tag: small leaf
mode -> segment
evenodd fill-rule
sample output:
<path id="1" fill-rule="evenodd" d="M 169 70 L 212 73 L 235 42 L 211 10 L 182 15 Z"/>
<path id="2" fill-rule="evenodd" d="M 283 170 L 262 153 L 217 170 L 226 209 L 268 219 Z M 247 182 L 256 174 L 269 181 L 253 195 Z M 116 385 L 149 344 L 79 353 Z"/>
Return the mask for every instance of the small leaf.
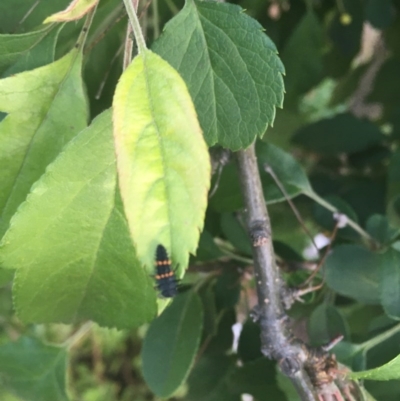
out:
<path id="1" fill-rule="evenodd" d="M 151 324 L 146 334 L 142 349 L 143 369 L 144 378 L 151 389 L 158 397 L 169 398 L 183 382 L 188 375 L 198 349 L 202 331 L 203 315 L 202 304 L 198 295 L 191 291 L 176 296 L 171 305 L 155 320 Z"/>
<path id="2" fill-rule="evenodd" d="M 350 114 L 344 113 L 328 119 L 324 119 L 301 128 L 293 137 L 293 142 L 304 147 L 309 150 L 327 154 L 334 154 L 342 152 L 351 153 L 362 151 L 378 144 L 384 140 L 384 137 L 377 126 L 366 120 L 359 119 Z"/>
<path id="3" fill-rule="evenodd" d="M 258 141 L 256 150 L 262 181 L 264 193 L 267 203 L 273 203 L 286 200 L 284 195 L 270 175 L 269 173 L 265 172 L 265 165 L 271 168 L 283 187 L 289 198 L 294 197 L 301 193 L 311 195 L 313 192 L 304 170 L 301 166 L 290 154 L 285 152 L 280 148 L 266 142 Z"/>
<path id="4" fill-rule="evenodd" d="M 66 375 L 67 353 L 65 348 L 45 345 L 35 339 L 26 337 L 22 337 L 15 343 L 6 343 L 0 347 L 0 377 L 4 385 L 25 400 L 56 401 L 67 401 L 68 399 L 66 392 Z"/>
<path id="5" fill-rule="evenodd" d="M 348 337 L 349 329 L 348 325 L 344 318 L 341 314 L 338 309 L 331 305 L 324 303 L 315 308 L 310 317 L 308 324 L 308 331 L 311 343 L 316 346 L 322 345 L 327 343 L 339 335 L 343 335 L 345 339 Z"/>
<path id="6" fill-rule="evenodd" d="M 14 281 L 14 302 L 18 314 L 24 321 L 37 323 L 58 322 L 68 323 L 84 319 L 92 319 L 104 326 L 126 328 L 137 326 L 152 319 L 156 312 L 154 284 L 136 259 L 119 197 L 115 195 L 116 185 L 116 172 L 112 133 L 111 113 L 107 112 L 95 119 L 90 127 L 80 133 L 59 156 L 33 188 L 27 199 L 13 219 L 0 247 L 0 261 L 4 267 L 18 269 Z"/>
<path id="7" fill-rule="evenodd" d="M 114 136 L 116 149 L 119 180 L 123 202 L 131 233 L 139 258 L 149 269 L 153 269 L 155 247 L 161 242 L 169 252 L 174 264 L 179 264 L 181 273 L 187 266 L 189 254 L 195 252 L 204 220 L 210 177 L 210 163 L 208 151 L 201 132 L 190 96 L 183 81 L 175 70 L 157 55 L 147 50 L 134 59 L 119 81 L 115 94 L 113 104 Z"/>
<path id="8" fill-rule="evenodd" d="M 249 146 L 257 136 L 262 136 L 268 126 L 273 123 L 275 116 L 275 108 L 282 106 L 284 89 L 282 75 L 284 71 L 283 65 L 278 57 L 275 45 L 265 34 L 262 27 L 257 21 L 245 14 L 239 6 L 225 3 L 187 0 L 185 6 L 178 15 L 167 24 L 162 35 L 153 45 L 153 49 L 178 70 L 187 84 L 193 99 L 206 140 L 210 146 L 218 143 L 224 147 L 236 150 Z"/>
<path id="9" fill-rule="evenodd" d="M 64 10 L 48 17 L 44 20 L 44 24 L 52 22 L 62 22 L 73 21 L 81 18 L 96 6 L 99 0 L 73 0 L 68 7 Z"/>
<path id="10" fill-rule="evenodd" d="M 359 372 L 353 372 L 348 375 L 352 379 L 376 380 L 379 381 L 393 380 L 400 379 L 400 354 L 389 362 L 384 365 L 377 368 L 363 371 Z"/>
<path id="11" fill-rule="evenodd" d="M 325 278 L 328 286 L 338 293 L 357 300 L 360 302 L 370 304 L 380 304 L 380 299 L 379 292 L 381 271 L 379 255 L 372 252 L 358 245 L 341 245 L 334 248 L 332 252 L 327 258 L 325 266 Z"/>
<path id="12" fill-rule="evenodd" d="M 77 50 L 73 50 L 61 59 L 51 64 L 4 79 L 0 80 L 0 110 L 8 114 L 0 123 L 0 181 L 0 238 L 8 227 L 10 218 L 25 199 L 32 185 L 44 172 L 47 166 L 52 162 L 62 149 L 87 123 L 87 105 L 81 78 L 81 70 L 82 56 Z"/>
<path id="13" fill-rule="evenodd" d="M 373 214 L 375 215 L 370 216 L 366 224 L 366 229 L 369 234 L 376 240 L 382 244 L 388 243 L 396 238 L 400 234 L 400 230 L 393 228 L 390 224 L 389 219 L 385 216 L 377 214 Z"/>
<path id="14" fill-rule="evenodd" d="M 387 315 L 393 319 L 400 320 L 400 252 L 390 247 L 388 251 L 381 255 L 383 268 L 381 286 L 381 293 L 382 305 Z"/>

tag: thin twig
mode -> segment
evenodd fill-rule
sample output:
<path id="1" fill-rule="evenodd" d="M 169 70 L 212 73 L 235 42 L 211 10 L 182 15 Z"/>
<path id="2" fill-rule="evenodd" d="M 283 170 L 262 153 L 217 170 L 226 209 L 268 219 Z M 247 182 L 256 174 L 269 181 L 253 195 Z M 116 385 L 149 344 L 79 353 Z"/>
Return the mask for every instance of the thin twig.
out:
<path id="1" fill-rule="evenodd" d="M 294 338 L 289 328 L 281 297 L 284 287 L 284 283 L 280 275 L 279 269 L 276 264 L 272 242 L 270 222 L 265 202 L 253 144 L 248 149 L 237 152 L 240 179 L 244 201 L 247 212 L 247 228 L 253 243 L 253 256 L 258 298 L 258 307 L 256 311 L 256 317 L 259 321 L 261 329 L 262 352 L 266 356 L 279 362 L 281 369 L 290 379 L 294 385 L 302 401 L 313 401 L 318 400 L 318 395 L 304 368 L 308 355 L 304 346 L 300 341 Z"/>

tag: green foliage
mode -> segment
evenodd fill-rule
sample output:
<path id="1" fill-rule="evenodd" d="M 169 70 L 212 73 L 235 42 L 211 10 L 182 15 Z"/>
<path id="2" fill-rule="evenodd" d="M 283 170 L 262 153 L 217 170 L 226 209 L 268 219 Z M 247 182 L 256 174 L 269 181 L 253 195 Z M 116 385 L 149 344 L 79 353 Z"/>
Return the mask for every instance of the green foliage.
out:
<path id="1" fill-rule="evenodd" d="M 0 110 L 8 115 L 0 123 L 0 168 L 2 172 L 0 179 L 0 185 L 2 189 L 0 196 L 0 235 L 4 234 L 8 226 L 10 219 L 20 205 L 25 199 L 33 183 L 40 178 L 48 164 L 52 162 L 66 144 L 81 130 L 86 126 L 87 118 L 87 106 L 83 91 L 81 76 L 81 69 L 82 57 L 79 51 L 73 50 L 60 60 L 45 66 L 4 79 L 0 81 Z"/>
<path id="2" fill-rule="evenodd" d="M 116 188 L 116 174 L 110 113 L 106 112 L 97 118 L 88 129 L 82 131 L 59 156 L 33 188 L 27 200 L 20 208 L 3 240 L 0 255 L 2 266 L 18 270 L 14 282 L 14 299 L 17 313 L 23 320 L 36 323 L 51 322 L 71 323 L 76 320 L 93 319 L 103 325 L 124 328 L 140 325 L 155 316 L 155 299 L 151 281 L 137 260 L 129 236 L 127 225 Z M 59 283 L 64 283 L 61 298 Z"/>
<path id="3" fill-rule="evenodd" d="M 217 143 L 232 150 L 248 147 L 257 136 L 262 136 L 268 125 L 272 124 L 275 117 L 275 108 L 282 106 L 284 90 L 282 76 L 284 69 L 274 44 L 262 31 L 262 27 L 253 19 L 247 16 L 240 7 L 224 3 L 187 0 L 185 6 L 179 14 L 167 24 L 163 33 L 153 46 L 153 50 L 166 60 L 182 75 L 192 96 L 207 143 L 211 146 Z"/>
<path id="4" fill-rule="evenodd" d="M 143 364 L 143 374 L 146 381 L 155 394 L 161 397 L 168 397 L 172 395 L 182 383 L 187 376 L 198 349 L 202 328 L 203 311 L 201 302 L 198 296 L 195 292 L 190 291 L 176 297 L 169 308 L 150 325 L 143 346 L 142 354 Z"/>
<path id="5" fill-rule="evenodd" d="M 259 400 L 299 401 L 295 386 L 279 370 L 279 364 L 262 356 L 259 325 L 247 318 L 257 301 L 251 236 L 246 229 L 246 216 L 235 153 L 255 143 L 261 182 L 272 225 L 271 237 L 282 276 L 290 287 L 304 283 L 319 263 L 323 265 L 309 285 L 322 287 L 287 311 L 295 335 L 314 345 L 324 345 L 341 333 L 345 338 L 332 349 L 338 360 L 356 373 L 347 375 L 366 382 L 352 385 L 353 400 L 399 401 L 400 307 L 400 118 L 400 63 L 400 4 L 398 0 L 290 1 L 241 0 L 224 2 L 191 0 L 139 1 L 140 23 L 149 49 L 133 50 L 133 62 L 128 65 L 126 38 L 127 19 L 122 0 L 100 0 L 95 11 L 95 0 L 61 0 L 1 0 L 0 5 L 0 395 L 1 401 L 136 401 L 169 398 L 186 401 L 239 401 L 245 393 Z M 154 250 L 160 242 L 167 248 L 179 285 L 176 299 L 162 299 L 155 288 Z M 377 44 L 367 24 L 377 28 L 380 39 Z M 302 224 L 294 217 L 293 205 L 302 217 Z M 317 253 L 310 237 L 322 248 Z"/>
<path id="6" fill-rule="evenodd" d="M 32 338 L 26 337 L 21 337 L 16 343 L 11 342 L 0 346 L 0 379 L 3 385 L 14 392 L 25 400 L 34 401 L 39 399 L 45 401 L 67 401 L 68 399 L 65 389 L 67 360 L 67 353 L 65 348 L 45 345 Z"/>

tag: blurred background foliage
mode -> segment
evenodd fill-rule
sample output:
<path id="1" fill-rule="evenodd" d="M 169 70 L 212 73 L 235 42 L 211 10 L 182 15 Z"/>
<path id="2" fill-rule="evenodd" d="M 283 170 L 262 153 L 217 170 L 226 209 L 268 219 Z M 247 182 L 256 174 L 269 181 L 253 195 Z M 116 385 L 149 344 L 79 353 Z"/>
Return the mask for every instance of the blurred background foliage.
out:
<path id="1" fill-rule="evenodd" d="M 325 282 L 323 289 L 304 297 L 304 303 L 296 303 L 290 312 L 296 336 L 319 346 L 341 333 L 345 338 L 334 350 L 339 360 L 356 370 L 380 366 L 400 354 L 400 149 L 400 0 L 238 0 L 232 2 L 244 8 L 248 14 L 260 22 L 277 47 L 286 69 L 284 108 L 277 110 L 274 126 L 268 130 L 257 150 L 259 159 L 271 164 L 301 214 L 306 226 L 321 249 L 318 253 L 285 199 L 266 172 L 262 170 L 277 257 L 290 286 L 302 283 L 321 258 L 336 224 L 331 214 L 317 198 L 322 198 L 339 209 L 373 238 L 372 243 L 349 226 L 338 231 L 324 269 L 314 282 Z M 243 225 L 242 203 L 234 160 L 219 149 L 212 149 L 216 170 L 213 181 L 217 189 L 210 202 L 197 254 L 191 261 L 181 289 L 196 288 L 204 311 L 200 347 L 190 374 L 170 399 L 209 401 L 239 400 L 244 393 L 258 400 L 295 400 L 292 390 L 271 361 L 261 358 L 258 326 L 247 317 L 257 300 L 251 270 L 251 246 Z M 6 278 L 0 292 L 0 399 L 4 401 L 28 400 L 135 401 L 158 399 L 143 377 L 141 351 L 148 326 L 125 331 L 103 329 L 95 325 L 22 325 L 12 310 L 11 287 Z M 101 0 L 84 52 L 84 77 L 92 118 L 110 106 L 115 87 L 122 70 L 123 45 L 127 20 L 120 0 Z M 0 34 L 17 34 L 35 30 L 47 16 L 66 7 L 67 0 L 1 0 L 0 5 Z M 184 6 L 181 0 L 140 2 L 141 22 L 149 46 L 156 39 L 163 26 Z M 366 383 L 367 390 L 379 401 L 396 401 L 400 399 L 400 380 Z M 73 46 L 82 24 L 78 21 L 66 24 L 55 38 L 57 59 Z M 48 63 L 44 56 L 45 49 L 37 47 L 23 65 L 0 65 L 0 76 L 4 77 Z M 161 338 L 171 324 L 167 318 L 159 330 Z M 282 160 L 291 170 L 277 171 Z M 13 366 L 16 361 L 26 367 L 27 373 Z M 160 354 L 158 363 L 170 363 Z M 293 168 L 300 175 L 293 179 Z"/>

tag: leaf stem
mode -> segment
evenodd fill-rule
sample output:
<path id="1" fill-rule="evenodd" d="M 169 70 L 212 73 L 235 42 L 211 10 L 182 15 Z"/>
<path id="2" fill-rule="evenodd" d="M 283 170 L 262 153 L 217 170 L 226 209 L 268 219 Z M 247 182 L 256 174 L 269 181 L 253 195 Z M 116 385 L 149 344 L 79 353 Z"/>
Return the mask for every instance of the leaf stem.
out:
<path id="1" fill-rule="evenodd" d="M 77 41 L 75 47 L 80 49 L 81 50 L 82 50 L 87 38 L 88 34 L 88 32 L 93 21 L 94 16 L 97 9 L 97 4 L 87 13 L 86 18 L 80 33 Z"/>
<path id="2" fill-rule="evenodd" d="M 375 240 L 360 226 L 354 221 L 349 218 L 347 218 L 347 225 L 351 227 L 358 233 L 370 244 L 374 246 L 376 246 L 377 245 Z M 306 193 L 305 194 L 325 208 L 330 211 L 334 213 L 341 213 L 337 208 L 333 206 L 315 193 L 313 192 L 312 194 Z"/>
<path id="3" fill-rule="evenodd" d="M 67 348 L 70 349 L 78 345 L 86 336 L 89 333 L 93 326 L 93 323 L 90 321 L 82 325 L 71 337 L 67 339 L 63 345 Z"/>
<path id="4" fill-rule="evenodd" d="M 138 52 L 140 53 L 144 52 L 147 48 L 143 34 L 141 29 L 139 20 L 136 12 L 138 4 L 138 0 L 123 0 L 125 5 L 132 28 L 138 47 Z"/>
<path id="5" fill-rule="evenodd" d="M 399 332 L 400 332 L 400 324 L 398 324 L 386 331 L 358 345 L 361 349 L 363 349 L 367 351 L 384 341 L 385 341 L 391 337 Z"/>

